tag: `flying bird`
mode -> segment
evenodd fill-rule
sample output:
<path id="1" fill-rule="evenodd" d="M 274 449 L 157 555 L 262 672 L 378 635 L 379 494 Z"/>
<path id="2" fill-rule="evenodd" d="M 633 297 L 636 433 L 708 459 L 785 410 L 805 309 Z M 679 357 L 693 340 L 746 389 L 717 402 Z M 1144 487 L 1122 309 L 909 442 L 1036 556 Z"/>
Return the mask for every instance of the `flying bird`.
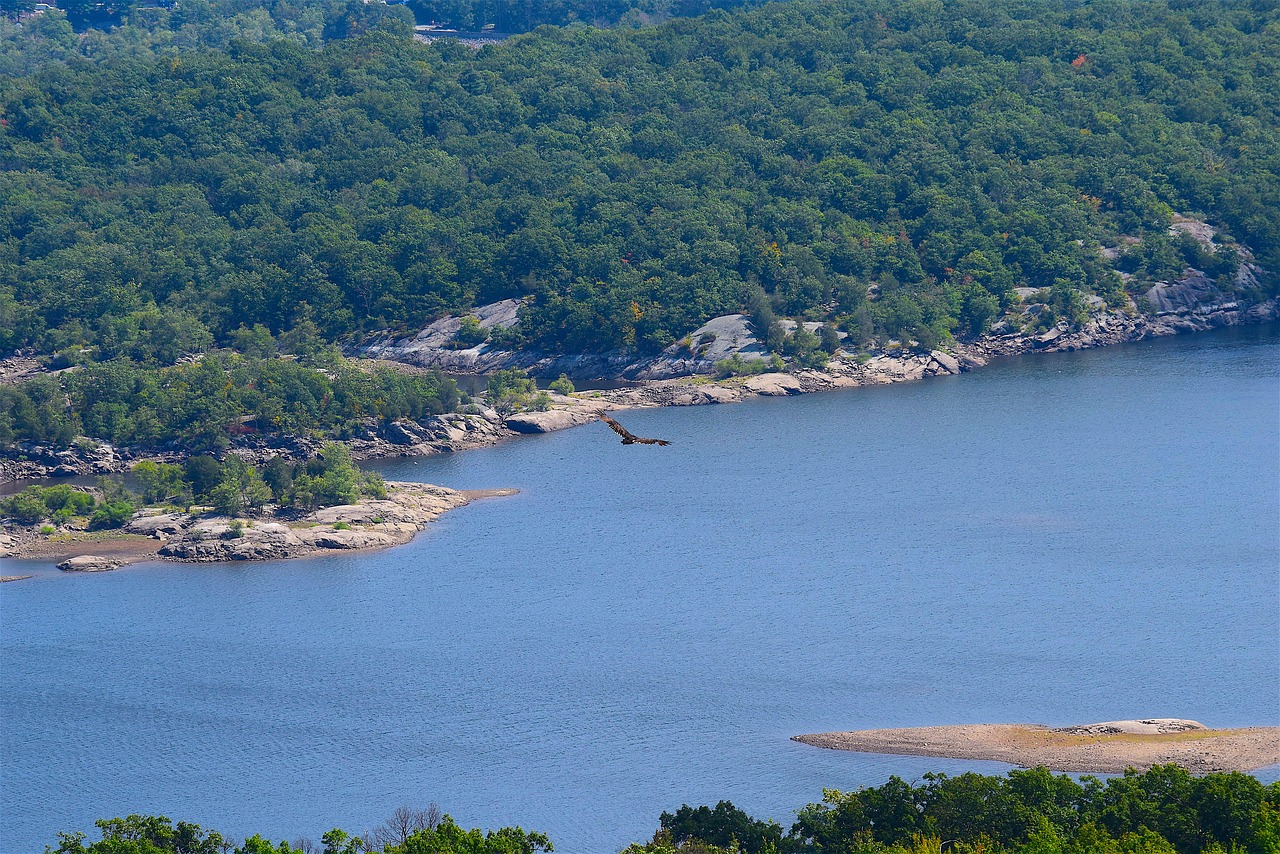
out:
<path id="1" fill-rule="evenodd" d="M 636 436 L 630 432 L 618 422 L 601 412 L 599 416 L 612 430 L 622 437 L 621 444 L 626 445 L 639 443 L 639 444 L 667 446 L 671 444 L 669 440 L 650 438 L 644 438 Z"/>

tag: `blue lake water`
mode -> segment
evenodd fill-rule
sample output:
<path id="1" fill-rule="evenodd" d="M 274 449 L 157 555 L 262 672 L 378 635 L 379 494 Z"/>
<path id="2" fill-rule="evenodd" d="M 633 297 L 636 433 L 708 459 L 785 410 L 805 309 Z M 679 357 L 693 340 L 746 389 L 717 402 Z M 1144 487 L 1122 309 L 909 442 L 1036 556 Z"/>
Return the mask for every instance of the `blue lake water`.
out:
<path id="1" fill-rule="evenodd" d="M 513 442 L 492 449 L 383 465 L 386 476 L 470 488 L 517 486 L 523 493 L 459 509 L 408 546 L 376 554 L 254 565 L 148 565 L 83 577 L 10 560 L 4 572 L 36 572 L 37 578 L 0 587 L 0 853 L 41 852 L 59 830 L 92 829 L 92 819 L 135 812 L 164 813 L 242 836 L 258 831 L 279 840 L 375 827 L 398 806 L 437 802 L 466 826 L 517 824 L 547 832 L 563 854 L 612 852 L 652 834 L 660 811 L 727 798 L 752 813 L 785 821 L 826 787 L 858 787 L 937 770 L 1002 772 L 1008 765 L 822 751 L 787 740 L 795 733 L 867 727 L 1021 721 L 1065 724 L 1144 716 L 1189 717 L 1213 726 L 1280 725 L 1280 327 L 1269 326 L 1007 361 L 962 377 L 728 406 L 629 412 L 622 419 L 635 433 L 673 438 L 672 447 L 622 447 L 602 424 Z"/>

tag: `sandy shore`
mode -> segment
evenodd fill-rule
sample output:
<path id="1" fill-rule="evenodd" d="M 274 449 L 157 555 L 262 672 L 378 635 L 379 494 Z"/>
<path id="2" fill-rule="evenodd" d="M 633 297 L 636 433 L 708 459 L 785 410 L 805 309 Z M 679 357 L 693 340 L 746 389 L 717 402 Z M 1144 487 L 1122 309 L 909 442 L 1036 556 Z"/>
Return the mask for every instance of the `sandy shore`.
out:
<path id="1" fill-rule="evenodd" d="M 1119 773 L 1131 767 L 1142 771 L 1156 764 L 1176 764 L 1198 774 L 1220 771 L 1248 771 L 1280 763 L 1280 727 L 1255 727 L 1232 729 L 1209 729 L 1196 722 L 1171 719 L 1149 719 L 1057 728 L 1028 724 L 963 725 L 821 733 L 793 736 L 793 740 L 817 747 L 873 753 L 998 761 L 1025 767 L 1045 766 L 1053 770 L 1086 773 Z"/>
<path id="2" fill-rule="evenodd" d="M 30 539 L 7 556 L 15 558 L 60 562 L 76 556 L 91 554 L 111 559 L 121 565 L 156 559 L 157 554 L 164 543 L 159 540 L 118 530 L 62 533 L 51 537 Z"/>

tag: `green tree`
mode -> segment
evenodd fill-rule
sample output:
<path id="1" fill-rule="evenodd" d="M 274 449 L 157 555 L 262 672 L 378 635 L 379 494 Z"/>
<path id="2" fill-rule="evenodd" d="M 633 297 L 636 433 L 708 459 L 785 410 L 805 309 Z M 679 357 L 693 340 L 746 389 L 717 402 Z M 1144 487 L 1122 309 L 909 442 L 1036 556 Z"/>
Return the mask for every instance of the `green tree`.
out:
<path id="1" fill-rule="evenodd" d="M 187 491 L 188 487 L 185 481 L 183 467 L 149 460 L 144 460 L 134 465 L 131 471 L 142 489 L 141 496 L 144 502 L 153 503 L 179 499 Z"/>
<path id="2" fill-rule="evenodd" d="M 270 489 L 263 480 L 257 468 L 243 461 L 240 457 L 231 454 L 222 465 L 220 481 L 209 491 L 209 499 L 215 511 L 220 514 L 234 517 L 258 511 L 273 497 Z"/>
<path id="3" fill-rule="evenodd" d="M 145 816 L 136 814 L 123 818 L 105 819 L 95 822 L 103 838 L 88 845 L 84 845 L 85 833 L 59 833 L 59 845 L 54 854 L 223 854 L 231 845 L 216 831 L 205 831 L 198 825 L 179 821 L 176 826 L 165 816 Z"/>
<path id="4" fill-rule="evenodd" d="M 420 830 L 410 835 L 403 844 L 386 846 L 383 854 L 531 854 L 554 851 L 553 846 L 547 835 L 536 832 L 527 832 L 517 827 L 507 827 L 485 833 L 479 829 L 465 830 L 456 824 L 450 816 L 445 815 L 437 826 Z"/>

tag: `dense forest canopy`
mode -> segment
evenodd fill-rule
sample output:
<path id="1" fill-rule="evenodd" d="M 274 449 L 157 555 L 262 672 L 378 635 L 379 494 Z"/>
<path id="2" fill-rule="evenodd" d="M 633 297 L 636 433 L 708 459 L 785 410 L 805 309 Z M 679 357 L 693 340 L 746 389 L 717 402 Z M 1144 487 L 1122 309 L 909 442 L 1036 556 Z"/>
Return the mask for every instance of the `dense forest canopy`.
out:
<path id="1" fill-rule="evenodd" d="M 1252 246 L 1262 264 L 1280 269 L 1280 11 L 1258 2 L 981 0 L 798 0 L 639 28 L 545 27 L 476 53 L 454 42 L 413 43 L 406 9 L 357 2 L 310 6 L 182 0 L 172 8 L 136 9 L 127 26 L 77 35 L 57 11 L 0 30 L 0 209 L 0 350 L 59 354 L 62 364 L 120 361 L 151 371 L 234 341 L 256 327 L 280 337 L 310 323 L 324 341 L 354 342 L 376 329 L 412 329 L 435 317 L 503 298 L 526 298 L 520 324 L 497 343 L 552 352 L 658 351 L 716 315 L 749 309 L 841 325 L 858 344 L 895 338 L 929 343 L 979 333 L 1014 302 L 1013 287 L 1049 288 L 1063 317 L 1078 309 L 1077 289 L 1125 305 L 1125 285 L 1097 248 L 1117 246 L 1133 293 L 1192 264 L 1227 284 L 1238 258 L 1229 240 Z M 1204 216 L 1227 236 L 1217 254 L 1166 233 L 1173 210 Z"/>

